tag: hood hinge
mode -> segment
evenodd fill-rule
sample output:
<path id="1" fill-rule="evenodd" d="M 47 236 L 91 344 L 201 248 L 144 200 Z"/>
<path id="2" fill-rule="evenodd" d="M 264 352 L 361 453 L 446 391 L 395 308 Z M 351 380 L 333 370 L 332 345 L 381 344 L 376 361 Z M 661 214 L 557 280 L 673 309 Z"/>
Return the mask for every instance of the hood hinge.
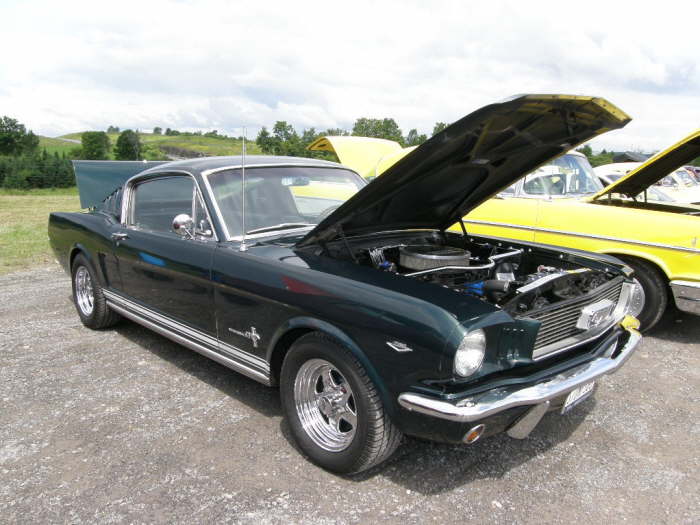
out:
<path id="1" fill-rule="evenodd" d="M 338 224 L 337 230 L 339 235 L 341 238 L 348 252 L 352 259 L 355 263 L 358 263 L 358 261 L 351 249 L 346 237 L 344 233 L 342 224 Z"/>

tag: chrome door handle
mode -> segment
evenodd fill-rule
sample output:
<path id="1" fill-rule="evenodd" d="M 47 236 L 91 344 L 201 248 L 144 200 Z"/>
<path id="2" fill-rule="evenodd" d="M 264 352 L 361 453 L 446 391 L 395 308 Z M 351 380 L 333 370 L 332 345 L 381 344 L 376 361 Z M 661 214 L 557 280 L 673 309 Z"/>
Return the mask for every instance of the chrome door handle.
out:
<path id="1" fill-rule="evenodd" d="M 118 242 L 127 238 L 128 238 L 128 234 L 126 233 L 112 233 L 111 235 L 111 239 Z"/>

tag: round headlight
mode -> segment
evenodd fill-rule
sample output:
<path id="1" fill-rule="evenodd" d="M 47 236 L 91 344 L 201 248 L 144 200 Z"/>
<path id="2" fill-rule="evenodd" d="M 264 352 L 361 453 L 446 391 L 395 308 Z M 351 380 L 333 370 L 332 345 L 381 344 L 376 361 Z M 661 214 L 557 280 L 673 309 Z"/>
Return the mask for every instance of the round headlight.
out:
<path id="1" fill-rule="evenodd" d="M 456 353 L 454 363 L 454 370 L 456 374 L 465 377 L 474 373 L 482 364 L 485 352 L 486 344 L 486 338 L 483 330 L 479 329 L 467 334 L 461 342 Z"/>

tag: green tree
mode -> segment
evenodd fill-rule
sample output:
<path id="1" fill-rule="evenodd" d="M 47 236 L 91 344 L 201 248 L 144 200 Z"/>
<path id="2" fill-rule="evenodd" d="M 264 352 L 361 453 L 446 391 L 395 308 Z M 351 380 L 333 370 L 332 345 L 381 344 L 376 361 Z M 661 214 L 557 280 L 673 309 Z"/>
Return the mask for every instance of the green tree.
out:
<path id="1" fill-rule="evenodd" d="M 256 139 L 256 143 L 264 153 L 275 155 L 298 156 L 305 154 L 304 148 L 301 139 L 295 130 L 293 126 L 285 121 L 278 121 L 274 125 L 271 134 L 264 126 L 260 131 Z"/>
<path id="2" fill-rule="evenodd" d="M 359 136 L 381 138 L 398 142 L 403 145 L 404 141 L 402 132 L 398 125 L 393 118 L 375 119 L 362 117 L 357 119 L 353 127 L 352 136 Z"/>
<path id="3" fill-rule="evenodd" d="M 120 133 L 114 149 L 114 155 L 116 160 L 141 160 L 143 147 L 137 133 L 132 130 L 128 129 Z"/>
<path id="4" fill-rule="evenodd" d="M 31 131 L 27 131 L 24 125 L 13 119 L 7 116 L 3 116 L 0 120 L 0 155 L 18 156 L 24 153 L 30 153 L 38 150 L 39 141 L 38 137 Z"/>
<path id="5" fill-rule="evenodd" d="M 107 129 L 107 133 L 118 133 L 120 132 L 120 128 L 118 126 L 114 126 L 110 125 Z"/>
<path id="6" fill-rule="evenodd" d="M 267 154 L 271 154 L 273 147 L 272 142 L 272 138 L 269 132 L 264 125 L 260 130 L 256 138 L 256 143 L 263 153 Z M 243 139 L 240 136 L 239 139 Z"/>
<path id="7" fill-rule="evenodd" d="M 437 134 L 441 132 L 448 127 L 449 124 L 448 124 L 444 122 L 436 122 L 433 129 L 432 134 L 431 136 L 435 136 Z"/>
<path id="8" fill-rule="evenodd" d="M 81 136 L 82 149 L 81 158 L 88 160 L 108 160 L 111 144 L 107 133 L 100 131 L 89 131 L 83 133 Z"/>
<path id="9" fill-rule="evenodd" d="M 614 152 L 602 152 L 598 154 L 593 154 L 588 157 L 590 164 L 594 167 L 606 164 L 612 163 L 613 161 Z"/>
<path id="10" fill-rule="evenodd" d="M 405 137 L 404 142 L 406 146 L 416 146 L 421 144 L 427 140 L 427 136 L 424 134 L 419 134 L 415 128 L 410 130 L 407 136 Z"/>
<path id="11" fill-rule="evenodd" d="M 336 128 L 332 129 L 328 129 L 324 132 L 319 135 L 326 136 L 349 136 L 350 132 L 346 130 L 339 128 Z"/>
<path id="12" fill-rule="evenodd" d="M 161 135 L 162 133 L 162 128 L 157 126 L 153 128 L 153 134 L 156 135 Z"/>
<path id="13" fill-rule="evenodd" d="M 590 159 L 590 157 L 594 154 L 590 145 L 587 144 L 575 150 L 583 154 Z"/>
<path id="14" fill-rule="evenodd" d="M 5 188 L 14 189 L 30 189 L 32 186 L 30 179 L 32 175 L 32 171 L 28 168 L 23 167 L 12 171 L 5 179 L 3 184 Z"/>

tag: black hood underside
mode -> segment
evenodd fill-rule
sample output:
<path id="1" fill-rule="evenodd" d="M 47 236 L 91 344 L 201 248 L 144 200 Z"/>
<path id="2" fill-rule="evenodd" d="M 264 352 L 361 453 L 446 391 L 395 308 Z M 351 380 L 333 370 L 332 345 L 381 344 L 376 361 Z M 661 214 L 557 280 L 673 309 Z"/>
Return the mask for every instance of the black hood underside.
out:
<path id="1" fill-rule="evenodd" d="M 374 181 L 351 198 L 313 229 L 297 246 L 301 246 L 330 241 L 342 234 L 351 235 L 381 231 L 420 228 L 444 230 L 480 204 L 540 165 L 601 133 L 622 127 L 630 121 L 630 117 L 604 99 L 569 95 L 523 95 L 484 107 L 464 117 L 436 135 L 396 163 Z"/>

